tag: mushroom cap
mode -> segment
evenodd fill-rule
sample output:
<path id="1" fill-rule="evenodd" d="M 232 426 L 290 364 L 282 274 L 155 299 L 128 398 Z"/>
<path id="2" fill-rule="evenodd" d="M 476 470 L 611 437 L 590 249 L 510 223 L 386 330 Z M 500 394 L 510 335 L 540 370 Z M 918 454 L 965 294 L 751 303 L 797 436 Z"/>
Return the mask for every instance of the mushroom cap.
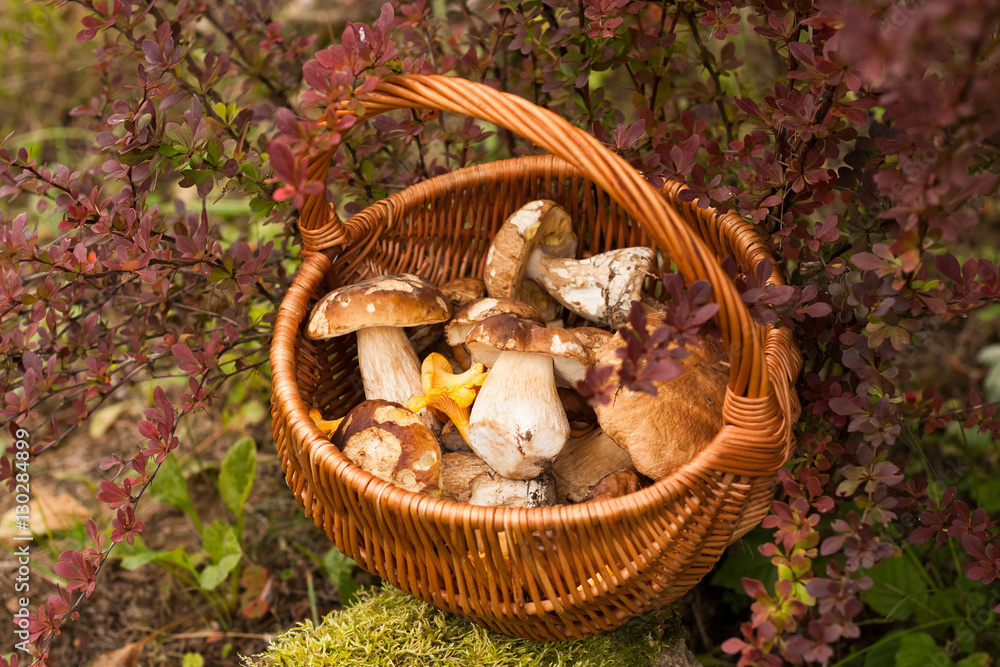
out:
<path id="1" fill-rule="evenodd" d="M 593 502 L 627 495 L 635 492 L 642 488 L 642 481 L 637 473 L 633 470 L 622 470 L 610 473 L 599 480 L 581 502 Z"/>
<path id="2" fill-rule="evenodd" d="M 357 405 L 344 419 L 332 438 L 332 442 L 357 465 L 377 477 L 409 491 L 439 495 L 441 487 L 441 452 L 437 440 L 418 415 L 398 404 L 383 400 L 370 400 Z"/>
<path id="3" fill-rule="evenodd" d="M 471 329 L 466 339 L 466 343 L 475 358 L 491 368 L 501 352 L 510 351 L 547 355 L 553 358 L 556 382 L 570 387 L 585 377 L 586 369 L 592 365 L 593 357 L 568 329 L 550 328 L 507 315 L 498 315 L 482 320 Z"/>
<path id="4" fill-rule="evenodd" d="M 573 257 L 576 251 L 577 241 L 570 216 L 552 200 L 537 200 L 528 203 L 511 215 L 496 233 L 487 255 L 483 278 L 489 296 L 521 299 L 520 289 L 528 259 L 536 247 L 541 247 L 546 255 L 554 257 Z"/>
<path id="5" fill-rule="evenodd" d="M 609 342 L 614 337 L 613 333 L 601 328 L 585 326 L 586 327 L 577 327 L 568 329 L 580 342 L 585 348 L 593 354 L 600 348 Z"/>
<path id="6" fill-rule="evenodd" d="M 655 480 L 664 478 L 689 461 L 714 438 L 723 425 L 722 408 L 730 373 L 728 355 L 722 342 L 710 336 L 700 336 L 698 347 L 688 346 L 689 356 L 678 361 L 684 370 L 681 375 L 667 382 L 654 382 L 657 392 L 656 396 L 623 388 L 619 389 L 608 404 L 595 406 L 599 422 L 605 433 L 628 452 L 638 472 Z M 626 344 L 621 334 L 616 334 L 608 343 L 596 352 L 595 366 L 612 366 L 615 370 L 609 381 L 617 384 L 621 361 L 615 352 Z M 653 314 L 648 318 L 651 328 L 663 324 L 662 314 Z"/>
<path id="7" fill-rule="evenodd" d="M 476 299 L 483 298 L 486 294 L 486 290 L 484 282 L 477 278 L 469 277 L 455 279 L 442 284 L 438 288 L 447 300 L 448 299 L 453 305 L 455 310 Z"/>
<path id="8" fill-rule="evenodd" d="M 484 297 L 472 301 L 460 308 L 455 312 L 445 328 L 446 339 L 449 345 L 456 346 L 464 343 L 469 332 L 475 324 L 487 318 L 498 315 L 508 314 L 520 319 L 527 320 L 541 324 L 545 322 L 543 316 L 537 309 L 523 302 L 508 298 Z"/>
<path id="9" fill-rule="evenodd" d="M 421 277 L 410 274 L 392 274 L 344 286 L 327 294 L 312 309 L 305 336 L 312 339 L 330 338 L 373 327 L 411 327 L 447 321 L 451 314 L 451 304 L 436 287 Z"/>

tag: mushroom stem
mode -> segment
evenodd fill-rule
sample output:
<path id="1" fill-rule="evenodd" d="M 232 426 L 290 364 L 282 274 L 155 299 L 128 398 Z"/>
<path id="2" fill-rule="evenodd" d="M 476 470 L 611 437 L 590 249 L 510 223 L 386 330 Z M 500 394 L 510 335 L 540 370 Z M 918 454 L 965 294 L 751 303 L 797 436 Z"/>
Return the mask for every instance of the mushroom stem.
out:
<path id="1" fill-rule="evenodd" d="M 552 358 L 539 354 L 505 351 L 500 354 L 485 381 L 473 406 L 469 424 L 469 443 L 473 450 L 503 476 L 512 479 L 531 479 L 542 473 L 547 463 L 561 451 L 569 436 L 569 424 L 560 402 L 555 384 Z"/>
<path id="2" fill-rule="evenodd" d="M 420 364 L 403 328 L 382 326 L 357 330 L 358 359 L 366 400 L 380 399 L 406 405 L 410 398 L 422 394 Z M 440 433 L 441 422 L 426 410 L 422 410 L 418 413 L 423 422 L 435 433 Z"/>
<path id="3" fill-rule="evenodd" d="M 631 302 L 639 299 L 644 278 L 651 269 L 655 256 L 650 248 L 634 247 L 610 251 L 581 260 L 551 257 L 540 248 L 534 250 L 528 260 L 524 274 L 538 283 L 558 301 L 574 313 L 614 330 L 626 323 Z"/>

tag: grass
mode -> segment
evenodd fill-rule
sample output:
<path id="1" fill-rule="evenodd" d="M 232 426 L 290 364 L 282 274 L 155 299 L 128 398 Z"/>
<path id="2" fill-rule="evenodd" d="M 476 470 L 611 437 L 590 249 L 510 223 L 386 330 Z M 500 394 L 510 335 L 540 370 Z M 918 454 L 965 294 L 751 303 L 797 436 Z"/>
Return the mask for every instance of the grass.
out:
<path id="1" fill-rule="evenodd" d="M 586 639 L 563 642 L 534 641 L 510 637 L 490 631 L 438 610 L 397 589 L 385 585 L 380 589 L 369 589 L 359 594 L 360 602 L 346 610 L 330 613 L 318 627 L 308 620 L 275 639 L 266 653 L 243 658 L 245 667 L 421 667 L 431 664 L 441 667 L 566 667 L 600 665 L 604 667 L 646 667 L 664 649 L 674 645 L 684 637 L 678 604 L 645 614 L 612 631 Z"/>

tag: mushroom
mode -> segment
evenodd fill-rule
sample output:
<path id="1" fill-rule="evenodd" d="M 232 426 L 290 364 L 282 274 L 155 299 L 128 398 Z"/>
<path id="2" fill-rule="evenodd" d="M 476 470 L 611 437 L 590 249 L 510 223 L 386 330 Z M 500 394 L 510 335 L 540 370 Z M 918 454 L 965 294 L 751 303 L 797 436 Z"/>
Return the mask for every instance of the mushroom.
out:
<path id="1" fill-rule="evenodd" d="M 472 481 L 468 503 L 474 505 L 506 506 L 511 507 L 539 507 L 555 504 L 555 485 L 551 475 L 545 474 L 533 479 L 509 479 L 497 474 L 487 472 L 478 476 Z"/>
<path id="2" fill-rule="evenodd" d="M 558 454 L 569 437 L 569 423 L 560 402 L 555 383 L 553 356 L 573 347 L 571 341 L 564 341 L 543 326 L 502 315 L 489 318 L 474 326 L 466 339 L 473 356 L 493 365 L 472 408 L 469 424 L 469 443 L 472 449 L 503 476 L 513 479 L 531 479 L 542 473 L 548 462 Z M 492 361 L 485 361 L 485 356 L 493 356 Z"/>
<path id="3" fill-rule="evenodd" d="M 527 301 L 520 292 L 528 260 L 535 248 L 541 246 L 546 255 L 553 257 L 575 257 L 577 238 L 572 229 L 572 221 L 567 213 L 551 200 L 536 200 L 525 205 L 509 217 L 497 232 L 488 251 L 483 279 L 489 295 Z"/>
<path id="4" fill-rule="evenodd" d="M 477 278 L 469 277 L 455 279 L 441 285 L 439 289 L 442 293 L 452 304 L 454 309 L 457 309 L 476 299 L 486 296 L 486 288 L 484 282 Z"/>
<path id="5" fill-rule="evenodd" d="M 624 496 L 639 490 L 642 486 L 642 482 L 635 470 L 620 470 L 606 475 L 594 485 L 590 492 L 581 502 L 591 502 Z"/>
<path id="6" fill-rule="evenodd" d="M 595 429 L 581 437 L 570 439 L 552 464 L 552 472 L 556 482 L 558 498 L 578 502 L 584 499 L 601 479 L 613 472 L 634 467 L 628 453 L 616 444 L 614 440 L 600 429 Z"/>
<path id="7" fill-rule="evenodd" d="M 689 461 L 712 440 L 722 426 L 722 408 L 730 373 L 728 357 L 724 344 L 710 336 L 700 336 L 700 346 L 689 346 L 690 355 L 679 361 L 684 373 L 669 382 L 653 382 L 658 392 L 655 396 L 621 387 L 608 404 L 595 406 L 599 422 L 604 431 L 629 453 L 637 471 L 654 480 L 664 478 Z M 626 344 L 619 332 L 596 353 L 596 365 L 611 366 L 615 369 L 609 381 L 618 384 L 618 370 L 622 363 L 615 352 Z M 649 315 L 648 327 L 663 325 L 662 313 Z"/>
<path id="8" fill-rule="evenodd" d="M 415 413 L 398 404 L 383 400 L 372 400 L 361 403 L 348 413 L 332 438 L 333 443 L 355 464 L 379 478 L 406 490 L 437 496 L 441 494 L 441 451 L 434 435 Z"/>
<path id="9" fill-rule="evenodd" d="M 379 399 L 404 404 L 413 396 L 421 394 L 420 363 L 402 328 L 446 321 L 451 315 L 451 305 L 435 287 L 421 277 L 410 274 L 394 274 L 344 286 L 328 294 L 313 308 L 306 332 L 308 338 L 325 339 L 357 332 L 358 361 L 366 398 L 370 400 Z M 429 415 L 429 426 L 439 429 L 440 425 Z"/>
<path id="10" fill-rule="evenodd" d="M 484 281 L 490 296 L 510 297 L 529 302 L 524 282 L 525 278 L 533 280 L 567 309 L 600 325 L 616 329 L 626 323 L 631 302 L 639 298 L 645 277 L 652 270 L 656 254 L 651 248 L 637 247 L 614 250 L 584 259 L 574 259 L 577 243 L 569 215 L 552 201 L 539 200 L 527 204 L 509 217 L 496 234 L 488 252 L 484 272 Z"/>
<path id="11" fill-rule="evenodd" d="M 472 301 L 455 311 L 451 319 L 445 327 L 445 340 L 455 350 L 466 350 L 465 341 L 470 330 L 479 322 L 489 317 L 502 314 L 509 314 L 521 319 L 543 324 L 545 320 L 542 314 L 526 303 L 508 298 L 483 297 Z"/>
<path id="12" fill-rule="evenodd" d="M 319 410 L 313 409 L 308 414 L 314 423 L 328 438 L 332 437 L 335 432 L 343 420 L 343 418 L 330 421 L 323 418 L 322 414 Z"/>
<path id="13" fill-rule="evenodd" d="M 466 372 L 454 375 L 451 364 L 441 354 L 432 353 L 425 358 L 422 365 L 421 376 L 422 394 L 412 397 L 407 404 L 407 408 L 416 412 L 426 407 L 442 421 L 446 419 L 451 421 L 465 440 L 468 441 L 468 426 L 471 407 L 479 389 L 487 376 L 481 363 L 476 364 Z"/>
<path id="14" fill-rule="evenodd" d="M 468 334 L 466 343 L 475 358 L 491 369 L 503 351 L 518 350 L 519 345 L 526 345 L 533 350 L 552 357 L 554 364 L 553 370 L 557 385 L 574 388 L 576 383 L 584 378 L 588 367 L 592 365 L 592 357 L 570 330 L 543 326 L 507 315 L 497 315 L 479 322 Z M 493 319 L 487 335 L 481 326 Z"/>
<path id="15" fill-rule="evenodd" d="M 449 452 L 442 455 L 442 485 L 443 497 L 456 500 L 460 502 L 468 502 L 472 492 L 472 481 L 484 473 L 493 472 L 488 464 L 479 457 L 470 452 Z"/>

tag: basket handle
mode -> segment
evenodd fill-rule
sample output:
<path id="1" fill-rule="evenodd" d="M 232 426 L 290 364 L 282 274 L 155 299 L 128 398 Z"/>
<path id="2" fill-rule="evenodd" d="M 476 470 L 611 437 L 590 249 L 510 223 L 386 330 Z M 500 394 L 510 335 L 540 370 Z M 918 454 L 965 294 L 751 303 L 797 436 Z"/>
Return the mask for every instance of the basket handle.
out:
<path id="1" fill-rule="evenodd" d="M 388 111 L 407 108 L 443 111 L 470 116 L 510 130 L 576 167 L 610 196 L 647 230 L 651 237 L 667 251 L 688 283 L 703 278 L 713 286 L 713 295 L 720 308 L 716 321 L 729 350 L 732 369 L 729 388 L 737 394 L 752 399 L 766 397 L 771 393 L 759 327 L 752 320 L 733 283 L 721 268 L 712 253 L 683 220 L 680 215 L 654 188 L 620 157 L 607 149 L 596 139 L 555 114 L 520 97 L 463 79 L 434 75 L 404 75 L 383 78 L 365 102 L 365 119 Z M 328 202 L 324 193 L 307 200 L 301 212 L 299 224 L 306 250 L 315 251 L 352 243 L 351 232 Z M 324 181 L 337 146 L 313 157 L 308 168 L 308 178 Z"/>

